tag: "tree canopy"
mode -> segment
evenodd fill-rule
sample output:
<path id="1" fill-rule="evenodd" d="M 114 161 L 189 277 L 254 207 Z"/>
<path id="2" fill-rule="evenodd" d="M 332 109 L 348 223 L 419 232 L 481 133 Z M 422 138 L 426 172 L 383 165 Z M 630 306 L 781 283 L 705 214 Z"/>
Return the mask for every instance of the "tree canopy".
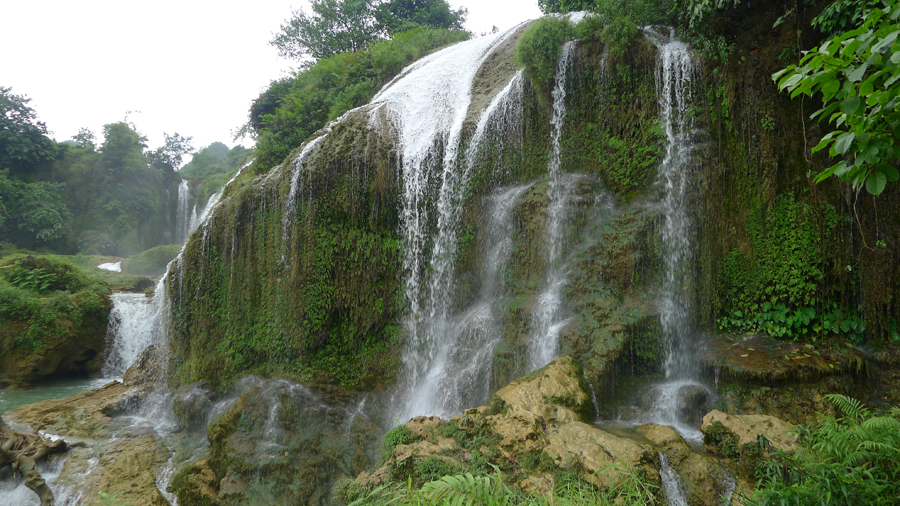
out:
<path id="1" fill-rule="evenodd" d="M 340 53 L 360 51 L 374 42 L 417 27 L 428 27 L 460 30 L 465 20 L 468 11 L 462 7 L 454 12 L 445 0 L 312 0 L 310 14 L 301 9 L 294 11 L 292 17 L 281 25 L 281 30 L 270 43 L 278 49 L 280 56 L 290 59 L 301 60 L 306 58 L 323 59 Z"/>

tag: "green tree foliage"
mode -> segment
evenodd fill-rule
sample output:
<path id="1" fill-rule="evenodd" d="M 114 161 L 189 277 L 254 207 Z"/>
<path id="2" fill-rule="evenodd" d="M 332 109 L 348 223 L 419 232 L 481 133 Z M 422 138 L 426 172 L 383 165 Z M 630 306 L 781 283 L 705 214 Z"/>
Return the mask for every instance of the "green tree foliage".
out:
<path id="1" fill-rule="evenodd" d="M 37 120 L 36 112 L 28 104 L 31 100 L 23 95 L 12 94 L 11 88 L 0 86 L 0 169 L 5 168 L 15 172 L 23 172 L 28 171 L 52 158 L 56 154 L 55 145 L 52 140 L 47 137 L 48 131 L 45 124 Z"/>
<path id="2" fill-rule="evenodd" d="M 895 182 L 900 176 L 895 165 L 900 152 L 894 145 L 900 137 L 900 113 L 897 94 L 900 89 L 896 84 L 900 77 L 900 21 L 900 3 L 896 0 L 884 0 L 885 7 L 868 10 L 861 26 L 837 36 L 807 52 L 798 65 L 792 65 L 772 76 L 780 90 L 790 91 L 792 99 L 802 94 L 812 97 L 820 92 L 824 106 L 810 117 L 827 120 L 835 129 L 823 137 L 813 152 L 828 148 L 830 156 L 841 158 L 838 162 L 817 175 L 815 180 L 819 182 L 833 175 L 851 183 L 857 190 L 864 185 L 869 194 L 880 195 L 888 182 Z"/>
<path id="3" fill-rule="evenodd" d="M 299 60 L 310 57 L 314 59 L 327 58 L 340 53 L 360 51 L 377 41 L 400 32 L 422 26 L 449 29 L 461 29 L 467 12 L 463 7 L 453 12 L 445 0 L 392 0 L 385 2 L 377 0 L 312 0 L 311 5 L 312 12 L 308 14 L 301 9 L 293 12 L 293 17 L 281 25 L 281 31 L 270 43 L 278 49 L 280 56 L 290 59 Z"/>
<path id="4" fill-rule="evenodd" d="M 87 149 L 92 150 L 96 149 L 96 137 L 90 129 L 86 128 L 80 128 L 77 134 L 73 136 L 73 140 L 81 147 Z"/>
<path id="5" fill-rule="evenodd" d="M 759 491 L 751 501 L 758 506 L 809 504 L 829 506 L 856 504 L 883 505 L 896 504 L 900 493 L 900 409 L 895 407 L 886 413 L 878 415 L 866 408 L 857 400 L 839 395 L 826 395 L 842 412 L 843 418 L 824 417 L 811 429 L 799 428 L 804 449 L 794 454 L 784 454 L 764 462 L 759 470 Z"/>
<path id="6" fill-rule="evenodd" d="M 312 133 L 350 109 L 366 104 L 379 89 L 411 62 L 439 47 L 466 39 L 469 33 L 463 31 L 426 28 L 418 28 L 395 36 L 391 39 L 377 42 L 364 51 L 337 54 L 320 60 L 314 65 L 296 72 L 293 76 L 276 81 L 252 103 L 248 121 L 258 139 L 254 165 L 256 172 L 264 171 L 281 162 Z"/>
<path id="7" fill-rule="evenodd" d="M 193 147 L 191 144 L 192 137 L 186 137 L 182 136 L 176 132 L 172 136 L 164 132 L 164 136 L 165 140 L 164 144 L 152 152 L 149 158 L 154 165 L 160 168 L 175 171 L 181 168 L 183 157 L 193 151 Z"/>

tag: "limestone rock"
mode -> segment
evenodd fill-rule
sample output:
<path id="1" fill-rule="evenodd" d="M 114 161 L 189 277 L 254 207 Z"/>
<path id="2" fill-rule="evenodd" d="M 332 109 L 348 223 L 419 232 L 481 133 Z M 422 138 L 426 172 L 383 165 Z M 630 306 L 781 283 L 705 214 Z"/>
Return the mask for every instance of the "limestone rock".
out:
<path id="1" fill-rule="evenodd" d="M 615 486 L 621 479 L 621 475 L 610 465 L 615 464 L 624 469 L 640 465 L 643 460 L 653 460 L 654 453 L 650 447 L 610 434 L 595 427 L 581 422 L 571 422 L 548 432 L 549 445 L 544 450 L 561 468 L 568 469 L 580 462 L 584 467 L 585 472 L 584 477 L 601 487 Z"/>
<path id="2" fill-rule="evenodd" d="M 716 459 L 694 452 L 687 443 L 672 427 L 653 424 L 638 426 L 637 430 L 654 444 L 668 459 L 671 466 L 681 478 L 685 496 L 689 504 L 696 505 L 717 505 L 723 495 L 734 491 L 728 489 L 733 486 L 734 480 L 726 468 Z"/>
<path id="3" fill-rule="evenodd" d="M 519 487 L 524 491 L 534 495 L 552 496 L 552 494 L 554 487 L 554 480 L 552 475 L 543 473 L 527 477 L 518 483 Z"/>
<path id="4" fill-rule="evenodd" d="M 794 428 L 790 424 L 773 416 L 753 414 L 741 415 L 730 415 L 717 410 L 713 410 L 704 416 L 701 429 L 704 433 L 708 432 L 711 425 L 715 422 L 719 422 L 728 430 L 739 437 L 738 446 L 750 443 L 756 443 L 761 435 L 769 441 L 770 448 L 791 451 L 799 449 L 797 435 L 789 432 Z"/>
<path id="5" fill-rule="evenodd" d="M 515 381 L 498 391 L 496 395 L 504 402 L 507 409 L 506 415 L 526 420 L 539 419 L 548 422 L 565 423 L 584 419 L 593 413 L 592 401 L 587 389 L 579 366 L 572 357 L 566 356 L 552 362 L 543 368 Z"/>

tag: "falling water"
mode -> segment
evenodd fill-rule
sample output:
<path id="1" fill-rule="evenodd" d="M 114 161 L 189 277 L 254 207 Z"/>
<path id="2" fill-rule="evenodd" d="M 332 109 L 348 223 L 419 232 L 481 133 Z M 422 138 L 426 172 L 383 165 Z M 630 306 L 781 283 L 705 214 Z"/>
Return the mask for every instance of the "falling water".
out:
<path id="1" fill-rule="evenodd" d="M 566 282 L 566 275 L 562 260 L 562 243 L 561 230 L 567 207 L 568 194 L 566 180 L 560 173 L 560 138 L 566 115 L 565 96 L 566 77 L 570 66 L 575 46 L 574 42 L 570 41 L 564 44 L 556 71 L 554 88 L 552 92 L 553 101 L 551 147 L 548 166 L 549 182 L 548 189 L 547 274 L 544 291 L 538 296 L 538 301 L 532 316 L 533 337 L 529 345 L 529 359 L 532 370 L 542 367 L 557 357 L 559 346 L 559 332 L 569 320 L 560 320 L 561 299 L 562 289 Z"/>
<path id="2" fill-rule="evenodd" d="M 107 329 L 107 356 L 104 361 L 102 369 L 103 376 L 109 378 L 122 377 L 125 371 L 132 365 L 143 350 L 152 344 L 158 343 L 161 335 L 159 324 L 159 313 L 161 309 L 161 297 L 148 297 L 142 293 L 114 293 L 111 297 L 113 305 Z M 162 289 L 158 283 L 157 290 Z"/>
<path id="3" fill-rule="evenodd" d="M 404 70 L 402 78 L 391 83 L 374 98 L 370 121 L 374 124 L 387 119 L 400 148 L 400 172 L 402 180 L 401 235 L 404 241 L 403 269 L 408 312 L 403 325 L 409 337 L 403 359 L 407 376 L 402 392 L 401 419 L 420 414 L 444 414 L 462 409 L 459 395 L 447 395 L 449 384 L 459 385 L 465 372 L 452 369 L 451 363 L 464 363 L 470 368 L 475 360 L 489 368 L 489 354 L 479 359 L 468 354 L 467 349 L 486 355 L 483 340 L 490 310 L 471 308 L 456 316 L 451 314 L 455 281 L 454 265 L 457 249 L 457 233 L 478 143 L 486 128 L 488 119 L 511 108 L 502 105 L 517 91 L 516 76 L 494 99 L 481 115 L 474 139 L 465 153 L 460 153 L 463 127 L 471 101 L 473 80 L 483 61 L 519 27 L 508 31 L 464 42 L 428 56 Z M 451 388 L 461 393 L 463 388 Z"/>
<path id="4" fill-rule="evenodd" d="M 686 439 L 697 441 L 703 433 L 681 421 L 679 409 L 682 402 L 681 393 L 686 391 L 684 387 L 699 386 L 706 389 L 696 381 L 697 373 L 692 357 L 694 333 L 688 315 L 689 296 L 687 288 L 690 282 L 687 276 L 690 257 L 690 220 L 688 214 L 688 184 L 692 163 L 692 152 L 697 145 L 694 141 L 695 131 L 689 110 L 692 101 L 691 88 L 694 67 L 688 45 L 676 39 L 673 32 L 666 36 L 646 27 L 645 32 L 658 48 L 656 82 L 658 101 L 667 140 L 666 152 L 658 171 L 658 184 L 662 192 L 661 211 L 664 216 L 661 235 L 664 246 L 665 277 L 662 284 L 659 305 L 661 322 L 666 348 L 664 367 L 667 383 L 657 386 L 660 392 L 651 411 L 653 421 L 674 426 Z"/>
<path id="5" fill-rule="evenodd" d="M 681 482 L 681 478 L 677 473 L 670 465 L 667 456 L 663 453 L 659 451 L 660 465 L 660 475 L 663 491 L 669 506 L 689 506 L 684 494 Z"/>
<path id="6" fill-rule="evenodd" d="M 190 205 L 191 196 L 189 186 L 187 180 L 182 179 L 179 185 L 174 238 L 178 244 L 184 243 L 191 231 L 192 222 L 195 221 L 196 207 Z"/>

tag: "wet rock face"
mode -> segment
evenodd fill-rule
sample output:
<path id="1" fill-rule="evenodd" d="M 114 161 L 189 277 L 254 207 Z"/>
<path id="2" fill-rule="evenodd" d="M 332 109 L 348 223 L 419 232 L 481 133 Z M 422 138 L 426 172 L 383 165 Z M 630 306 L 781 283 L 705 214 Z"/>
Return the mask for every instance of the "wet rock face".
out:
<path id="1" fill-rule="evenodd" d="M 181 388 L 175 392 L 173 399 L 173 411 L 176 419 L 183 427 L 192 432 L 205 428 L 206 419 L 212 409 L 215 396 L 210 387 L 209 382 L 202 380 Z"/>
<path id="2" fill-rule="evenodd" d="M 378 428 L 364 415 L 355 416 L 349 406 L 286 381 L 247 378 L 238 387 L 239 395 L 236 400 L 213 403 L 212 396 L 202 383 L 182 388 L 177 395 L 175 410 L 186 423 L 201 424 L 211 412 L 213 417 L 207 427 L 208 448 L 194 461 L 180 466 L 169 488 L 178 498 L 180 504 L 270 504 L 276 501 L 307 505 L 328 504 L 333 480 L 341 475 L 355 475 L 364 469 L 371 457 L 367 452 L 374 447 Z"/>
<path id="3" fill-rule="evenodd" d="M 704 415 L 707 411 L 707 407 L 709 396 L 709 392 L 703 387 L 699 385 L 685 385 L 680 388 L 677 393 L 679 418 L 685 423 L 695 426 L 699 425 Z"/>

